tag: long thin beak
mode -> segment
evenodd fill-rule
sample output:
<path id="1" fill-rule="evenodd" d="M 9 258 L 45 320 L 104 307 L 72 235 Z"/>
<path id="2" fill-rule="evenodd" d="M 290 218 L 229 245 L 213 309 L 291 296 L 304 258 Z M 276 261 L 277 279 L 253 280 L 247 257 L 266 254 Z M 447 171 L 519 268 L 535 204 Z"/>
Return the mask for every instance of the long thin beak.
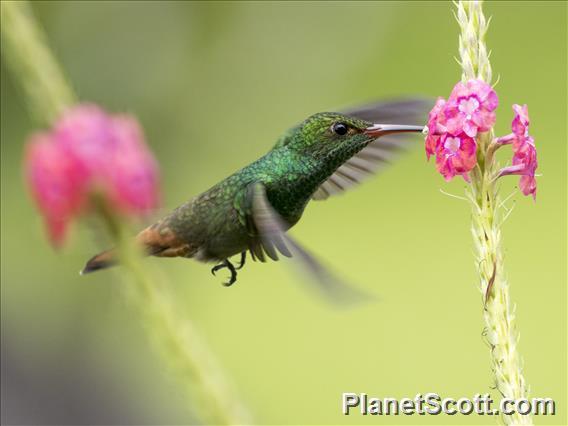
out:
<path id="1" fill-rule="evenodd" d="M 423 132 L 424 126 L 405 125 L 385 124 L 374 124 L 364 130 L 364 134 L 378 138 L 385 135 L 398 133 L 415 132 Z"/>

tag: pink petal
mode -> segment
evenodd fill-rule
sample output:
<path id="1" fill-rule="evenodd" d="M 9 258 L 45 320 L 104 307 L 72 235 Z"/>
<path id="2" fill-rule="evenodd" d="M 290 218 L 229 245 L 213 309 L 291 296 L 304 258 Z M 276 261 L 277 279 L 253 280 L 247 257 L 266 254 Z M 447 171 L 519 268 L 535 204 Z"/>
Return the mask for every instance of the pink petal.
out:
<path id="1" fill-rule="evenodd" d="M 433 134 L 429 133 L 427 137 L 426 136 L 425 147 L 428 161 L 430 157 L 430 156 L 434 154 L 435 154 L 436 150 L 437 150 L 440 138 L 440 136 Z"/>
<path id="2" fill-rule="evenodd" d="M 479 99 L 481 104 L 483 108 L 489 111 L 495 110 L 498 105 L 498 98 L 496 93 L 490 85 L 481 80 L 474 79 L 476 80 L 469 80 L 466 85 L 467 85 L 467 96 L 475 95 Z"/>
<path id="3" fill-rule="evenodd" d="M 61 217 L 56 217 L 48 216 L 44 218 L 47 229 L 49 241 L 53 247 L 58 248 L 62 247 L 65 241 L 68 231 L 70 220 L 69 218 Z"/>
<path id="4" fill-rule="evenodd" d="M 508 145 L 513 143 L 516 139 L 516 137 L 514 133 L 513 133 L 506 135 L 495 139 L 495 142 L 500 145 Z"/>
<path id="5" fill-rule="evenodd" d="M 528 124 L 529 120 L 528 107 L 526 104 L 522 105 L 522 106 L 518 104 L 513 104 L 513 106 L 512 107 L 515 113 L 520 119 Z"/>
<path id="6" fill-rule="evenodd" d="M 445 98 L 439 97 L 429 114 L 429 118 L 427 126 L 428 128 L 428 134 L 425 140 L 425 148 L 428 160 L 435 152 L 440 138 L 439 135 L 446 131 L 445 124 L 446 121 L 443 113 L 445 104 L 446 103 Z"/>
<path id="7" fill-rule="evenodd" d="M 464 133 L 470 137 L 474 137 L 476 136 L 478 131 L 478 127 L 470 120 L 464 120 L 463 123 L 462 129 Z"/>
<path id="8" fill-rule="evenodd" d="M 473 123 L 478 127 L 478 131 L 484 132 L 490 130 L 493 126 L 495 122 L 496 118 L 495 113 L 484 109 L 480 109 L 475 113 L 473 114 L 472 119 Z"/>
<path id="9" fill-rule="evenodd" d="M 489 131 L 495 122 L 495 115 L 493 112 L 498 104 L 498 99 L 494 90 L 487 84 L 480 80 L 470 80 L 464 84 L 460 82 L 456 84 L 445 106 L 444 113 L 447 120 L 447 127 L 449 132 L 455 135 L 464 132 L 471 137 L 475 137 L 479 131 Z"/>
<path id="10" fill-rule="evenodd" d="M 60 145 L 56 144 L 51 136 L 45 132 L 31 136 L 27 146 L 24 162 L 28 180 L 32 193 L 40 211 L 44 217 L 48 228 L 51 242 L 56 246 L 61 245 L 64 239 L 68 223 L 82 208 L 85 202 L 85 182 L 79 166 L 72 158 L 68 157 Z"/>
<path id="11" fill-rule="evenodd" d="M 440 97 L 438 97 L 434 106 L 432 110 L 430 111 L 429 116 L 429 124 L 436 123 L 443 123 L 444 119 L 443 113 L 446 102 L 444 98 Z"/>
<path id="12" fill-rule="evenodd" d="M 487 88 L 487 84 L 480 80 L 476 79 L 471 79 L 466 82 L 467 91 L 468 95 L 472 94 L 476 94 L 480 99 L 485 99 L 486 96 L 488 92 Z"/>
<path id="13" fill-rule="evenodd" d="M 445 128 L 445 119 L 444 112 L 445 100 L 441 97 L 437 99 L 436 103 L 433 108 L 429 113 L 429 117 L 427 125 L 429 134 L 439 135 L 441 130 L 441 129 Z"/>
<path id="14" fill-rule="evenodd" d="M 436 154 L 436 162 L 437 170 L 443 175 L 446 180 L 451 180 L 454 176 L 467 174 L 470 170 L 474 168 L 477 162 L 476 151 L 477 153 L 477 146 L 475 140 L 463 133 L 457 136 L 453 136 L 448 134 L 442 135 Z"/>
<path id="15" fill-rule="evenodd" d="M 513 109 L 515 112 L 515 116 L 513 120 L 511 125 L 513 132 L 519 137 L 525 137 L 528 133 L 529 123 L 528 109 L 527 105 L 519 106 L 521 105 L 514 104 Z"/>
<path id="16" fill-rule="evenodd" d="M 493 111 L 497 108 L 499 103 L 497 94 L 496 93 L 493 89 L 491 89 L 487 96 L 487 98 L 483 104 L 484 108 L 489 111 Z"/>
<path id="17" fill-rule="evenodd" d="M 464 116 L 462 115 L 453 115 L 447 119 L 446 124 L 447 132 L 453 135 L 456 135 L 462 133 L 465 121 Z"/>
<path id="18" fill-rule="evenodd" d="M 58 122 L 55 129 L 55 138 L 65 149 L 69 156 L 75 159 L 79 165 L 91 191 L 96 191 L 106 197 L 114 208 L 126 214 L 144 214 L 158 205 L 158 167 L 146 146 L 142 130 L 134 118 L 126 115 L 111 116 L 96 105 L 79 105 L 66 113 Z"/>
<path id="19" fill-rule="evenodd" d="M 441 156 L 437 156 L 436 159 L 436 166 L 439 173 L 443 176 L 446 181 L 450 181 L 456 174 L 456 172 L 450 163 L 448 159 Z"/>
<path id="20" fill-rule="evenodd" d="M 459 98 L 468 96 L 470 92 L 467 86 L 467 85 L 462 82 L 458 82 L 454 87 L 452 91 L 448 100 L 449 103 L 454 102 Z"/>
<path id="21" fill-rule="evenodd" d="M 475 164 L 476 158 L 477 144 L 474 138 L 467 137 L 462 135 L 461 138 L 461 144 L 459 152 L 462 159 L 468 159 L 469 164 L 472 161 L 469 159 L 473 159 Z"/>
<path id="22" fill-rule="evenodd" d="M 529 136 L 523 137 L 515 136 L 515 140 L 513 144 L 513 154 L 512 165 L 504 168 L 499 171 L 499 176 L 512 175 L 521 175 L 519 186 L 523 194 L 527 195 L 531 194 L 536 201 L 536 182 L 535 175 L 538 165 L 536 148 L 535 147 L 533 138 Z"/>
<path id="23" fill-rule="evenodd" d="M 111 187 L 114 201 L 121 210 L 128 214 L 145 214 L 157 207 L 159 200 L 159 188 L 158 167 L 147 147 L 140 127 L 134 117 L 122 116 L 113 120 L 114 130 L 118 141 L 117 148 L 111 161 L 112 169 L 109 182 Z"/>
<path id="24" fill-rule="evenodd" d="M 525 168 L 524 164 L 518 164 L 516 165 L 508 166 L 501 169 L 498 174 L 499 177 L 510 175 L 516 175 L 523 174 Z"/>
<path id="25" fill-rule="evenodd" d="M 536 193 L 537 187 L 536 180 L 534 176 L 526 175 L 524 175 L 520 177 L 519 186 L 522 192 L 525 196 L 530 195 L 532 195 L 534 200 L 536 200 Z"/>
<path id="26" fill-rule="evenodd" d="M 524 166 L 525 174 L 530 174 L 534 175 L 535 171 L 538 166 L 537 159 L 537 152 L 533 142 L 531 137 L 527 142 L 521 145 L 515 150 L 512 161 L 513 165 L 518 165 L 520 164 Z"/>
<path id="27" fill-rule="evenodd" d="M 80 165 L 85 175 L 91 177 L 97 177 L 104 173 L 108 166 L 107 157 L 117 145 L 112 130 L 111 119 L 102 109 L 95 105 L 79 105 L 68 111 L 59 119 L 54 128 L 54 137 L 57 141 Z"/>

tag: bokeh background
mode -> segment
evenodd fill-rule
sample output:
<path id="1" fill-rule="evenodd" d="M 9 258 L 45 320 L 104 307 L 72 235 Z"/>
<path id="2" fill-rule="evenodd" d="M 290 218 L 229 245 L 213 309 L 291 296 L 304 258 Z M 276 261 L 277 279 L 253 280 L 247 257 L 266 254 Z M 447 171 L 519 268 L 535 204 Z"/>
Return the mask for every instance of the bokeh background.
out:
<path id="1" fill-rule="evenodd" d="M 341 415 L 341 392 L 364 392 L 377 397 L 409 397 L 429 391 L 456 398 L 492 391 L 488 349 L 482 339 L 482 305 L 476 285 L 467 204 L 439 193 L 464 194 L 464 181 L 443 182 L 419 147 L 375 179 L 342 196 L 311 205 L 293 234 L 340 274 L 381 299 L 352 309 L 335 309 L 305 290 L 284 263 L 247 264 L 236 285 L 227 290 L 202 263 L 176 259 L 158 263 L 171 285 L 179 310 L 197 324 L 259 424 L 495 424 L 496 418 L 473 416 L 408 416 L 370 417 Z M 132 112 L 139 117 L 162 168 L 165 208 L 173 208 L 266 152 L 282 131 L 314 112 L 400 95 L 447 96 L 461 73 L 456 63 L 458 27 L 453 18 L 451 3 L 439 2 L 265 2 L 140 2 L 37 2 L 33 7 L 80 98 L 97 102 L 111 110 Z M 108 271 L 81 278 L 77 273 L 87 258 L 101 247 L 96 229 L 79 225 L 65 250 L 57 254 L 47 245 L 42 226 L 22 180 L 21 162 L 24 140 L 34 128 L 18 86 L 2 60 L 1 92 L 2 422 L 16 424 L 182 424 L 196 421 L 175 378 L 170 377 L 149 345 L 135 315 L 122 298 L 116 273 Z M 539 156 L 539 190 L 536 204 L 516 192 L 509 203 L 516 206 L 504 227 L 507 272 L 517 310 L 521 354 L 533 396 L 555 398 L 558 415 L 534 419 L 540 424 L 566 424 L 567 331 L 566 298 L 567 23 L 566 2 L 489 2 L 484 9 L 493 17 L 488 39 L 495 76 L 500 75 L 497 133 L 508 133 L 512 103 L 528 103 Z M 503 195 L 515 191 L 516 177 L 503 182 Z"/>

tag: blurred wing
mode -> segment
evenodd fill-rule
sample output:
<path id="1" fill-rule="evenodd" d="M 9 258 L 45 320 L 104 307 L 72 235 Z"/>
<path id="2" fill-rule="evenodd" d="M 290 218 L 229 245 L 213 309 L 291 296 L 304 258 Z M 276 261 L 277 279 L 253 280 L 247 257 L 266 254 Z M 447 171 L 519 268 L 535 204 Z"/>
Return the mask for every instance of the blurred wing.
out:
<path id="1" fill-rule="evenodd" d="M 418 136 L 407 134 L 387 135 L 375 140 L 340 166 L 332 176 L 322 184 L 312 196 L 313 200 L 323 200 L 350 188 L 358 184 L 395 160 L 399 154 L 405 151 Z M 414 98 L 415 99 L 396 100 L 369 104 L 358 108 L 342 111 L 346 115 L 354 117 L 373 123 L 388 124 L 420 124 L 426 122 L 426 113 L 431 107 L 434 101 L 426 99 Z"/>
<path id="2" fill-rule="evenodd" d="M 340 111 L 342 113 L 349 116 L 355 117 L 368 122 L 386 124 L 406 124 L 410 125 L 418 123 L 424 122 L 428 111 L 431 109 L 434 103 L 434 99 L 424 98 L 409 98 L 407 99 L 396 99 L 371 103 L 361 106 Z"/>
<path id="3" fill-rule="evenodd" d="M 252 222 L 259 239 L 258 244 L 267 255 L 274 260 L 278 260 L 278 253 L 288 257 L 294 257 L 296 263 L 304 273 L 308 275 L 311 280 L 323 294 L 333 301 L 342 303 L 360 301 L 369 297 L 351 287 L 336 277 L 312 255 L 298 244 L 294 239 L 287 235 L 286 231 L 289 227 L 271 205 L 266 195 L 265 187 L 260 183 L 251 183 L 247 190 L 247 197 L 251 207 Z M 257 246 L 257 251 L 261 248 Z"/>

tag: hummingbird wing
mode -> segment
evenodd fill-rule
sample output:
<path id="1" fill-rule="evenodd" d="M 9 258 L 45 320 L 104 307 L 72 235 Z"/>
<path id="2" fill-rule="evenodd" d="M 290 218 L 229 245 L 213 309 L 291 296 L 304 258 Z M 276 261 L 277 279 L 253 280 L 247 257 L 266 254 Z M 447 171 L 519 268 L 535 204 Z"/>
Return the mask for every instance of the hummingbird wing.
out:
<path id="1" fill-rule="evenodd" d="M 331 196 L 342 192 L 360 183 L 394 161 L 397 157 L 409 147 L 416 138 L 407 134 L 392 135 L 382 137 L 373 141 L 338 168 L 334 174 L 324 182 L 312 196 L 313 200 L 323 200 Z M 416 124 L 426 122 L 426 112 L 432 107 L 433 101 L 425 98 L 412 98 L 373 103 L 344 111 L 343 114 L 364 120 L 372 123 L 389 124 Z"/>
<path id="2" fill-rule="evenodd" d="M 247 197 L 250 208 L 250 221 L 258 236 L 257 257 L 260 246 L 267 255 L 274 260 L 278 260 L 278 253 L 288 257 L 293 257 L 297 266 L 310 278 L 309 282 L 315 283 L 318 290 L 332 301 L 341 303 L 368 300 L 372 297 L 357 290 L 338 278 L 327 268 L 290 236 L 286 232 L 289 226 L 273 208 L 266 195 L 266 189 L 263 184 L 256 182 L 250 184 L 247 190 Z"/>
<path id="3" fill-rule="evenodd" d="M 340 111 L 343 114 L 373 123 L 390 124 L 416 124 L 417 121 L 422 122 L 426 117 L 428 112 L 432 107 L 434 103 L 434 99 L 423 97 L 415 97 L 411 98 L 392 99 L 369 103 L 358 107 L 350 108 Z"/>

